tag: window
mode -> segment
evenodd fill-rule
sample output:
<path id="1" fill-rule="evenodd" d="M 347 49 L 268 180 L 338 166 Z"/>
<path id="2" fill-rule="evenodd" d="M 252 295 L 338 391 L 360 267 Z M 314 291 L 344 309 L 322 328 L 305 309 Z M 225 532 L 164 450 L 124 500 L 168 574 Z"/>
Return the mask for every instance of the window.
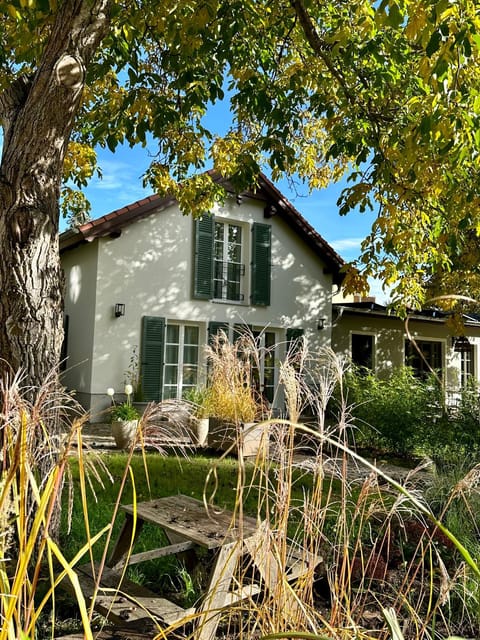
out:
<path id="1" fill-rule="evenodd" d="M 276 331 L 255 330 L 251 325 L 241 324 L 234 324 L 231 329 L 228 324 L 219 322 L 210 322 L 208 327 L 209 341 L 211 342 L 212 336 L 217 335 L 221 330 L 225 333 L 227 337 L 236 347 L 237 356 L 248 361 L 252 368 L 252 376 L 255 389 L 267 399 L 271 404 L 274 400 L 275 390 L 278 380 L 278 337 Z M 258 351 L 259 357 L 252 356 L 243 352 L 241 348 L 243 344 L 235 344 L 242 336 L 253 336 Z"/>
<path id="2" fill-rule="evenodd" d="M 250 300 L 253 305 L 266 306 L 270 304 L 271 281 L 271 225 L 255 222 L 252 227 L 250 252 L 247 245 L 250 241 L 246 226 L 230 221 L 221 221 L 212 216 L 206 216 L 195 221 L 195 251 L 193 275 L 193 297 L 197 299 L 214 300 L 223 300 L 237 303 L 247 300 L 248 286 L 246 259 L 248 263 L 250 282 Z"/>
<path id="3" fill-rule="evenodd" d="M 276 353 L 277 337 L 274 331 L 254 331 L 252 332 L 258 349 L 259 357 L 257 361 L 252 363 L 253 369 L 252 374 L 255 387 L 260 395 L 272 403 L 274 398 L 277 377 L 276 364 L 278 358 Z"/>
<path id="4" fill-rule="evenodd" d="M 164 374 L 163 379 L 163 399 L 181 398 L 187 389 L 197 386 L 198 376 L 199 338 L 199 330 L 197 326 L 193 326 L 178 324 L 167 324 L 166 329 Z"/>
<path id="5" fill-rule="evenodd" d="M 473 363 L 474 359 L 474 348 L 472 344 L 468 347 L 461 351 L 460 376 L 460 380 L 462 388 L 466 386 L 469 380 L 474 373 Z"/>
<path id="6" fill-rule="evenodd" d="M 432 370 L 440 374 L 443 370 L 443 357 L 442 342 L 438 341 L 424 340 L 416 340 L 417 349 L 411 341 L 407 340 L 405 343 L 405 364 L 413 368 L 415 375 L 421 378 L 425 378 L 431 374 Z"/>
<path id="7" fill-rule="evenodd" d="M 373 362 L 374 336 L 367 334 L 358 334 L 352 333 L 351 338 L 351 357 L 352 361 L 357 367 L 370 370 L 373 370 Z"/>
<path id="8" fill-rule="evenodd" d="M 141 386 L 145 401 L 158 401 L 169 398 L 181 398 L 186 390 L 198 384 L 199 350 L 200 331 L 198 326 L 194 325 L 172 322 L 167 324 L 165 318 L 152 316 L 144 316 L 142 320 L 142 344 L 140 358 Z"/>
<path id="9" fill-rule="evenodd" d="M 242 262 L 242 227 L 236 224 L 226 223 L 216 221 L 214 228 L 214 286 L 213 297 L 217 299 L 233 301 L 241 301 L 245 298 L 242 292 L 242 279 L 245 274 L 245 266 Z"/>

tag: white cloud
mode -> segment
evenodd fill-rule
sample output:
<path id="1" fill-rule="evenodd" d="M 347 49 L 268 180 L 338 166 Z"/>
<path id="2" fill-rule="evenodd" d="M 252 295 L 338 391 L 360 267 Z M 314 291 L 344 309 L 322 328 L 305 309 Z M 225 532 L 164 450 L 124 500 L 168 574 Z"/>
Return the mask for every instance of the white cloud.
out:
<path id="1" fill-rule="evenodd" d="M 343 251 L 347 251 L 351 249 L 356 249 L 359 253 L 361 243 L 364 239 L 359 237 L 357 238 L 345 238 L 331 241 L 330 243 L 335 250 L 339 252 Z"/>

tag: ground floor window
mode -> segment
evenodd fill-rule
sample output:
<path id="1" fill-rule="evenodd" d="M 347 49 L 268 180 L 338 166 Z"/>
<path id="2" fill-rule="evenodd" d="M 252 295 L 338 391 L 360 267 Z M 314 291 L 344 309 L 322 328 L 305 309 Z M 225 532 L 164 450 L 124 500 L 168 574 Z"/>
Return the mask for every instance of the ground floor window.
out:
<path id="1" fill-rule="evenodd" d="M 198 382 L 199 352 L 199 326 L 169 323 L 166 327 L 165 344 L 165 358 L 163 382 L 163 392 L 162 396 L 164 399 L 181 398 L 188 389 L 197 386 Z"/>
<path id="2" fill-rule="evenodd" d="M 253 383 L 258 393 L 271 404 L 275 394 L 275 390 L 278 380 L 278 335 L 274 330 L 267 331 L 255 328 L 249 325 L 233 325 L 231 337 L 228 326 L 216 327 L 222 329 L 234 344 L 243 337 L 241 336 L 252 337 L 255 343 L 255 354 L 243 352 L 243 344 L 237 351 L 238 356 L 247 358 L 252 369 L 252 373 Z"/>
<path id="3" fill-rule="evenodd" d="M 254 379 L 260 393 L 269 403 L 273 402 L 275 392 L 276 380 L 276 363 L 278 359 L 276 352 L 277 346 L 277 337 L 275 332 L 267 331 L 254 331 L 253 333 L 259 352 L 260 356 L 254 370 Z"/>
<path id="4" fill-rule="evenodd" d="M 460 380 L 462 388 L 466 386 L 474 373 L 474 349 L 473 345 L 469 345 L 469 347 L 464 349 L 460 352 L 461 357 Z"/>
<path id="5" fill-rule="evenodd" d="M 441 341 L 425 340 L 416 340 L 415 344 L 408 339 L 405 343 L 405 364 L 411 367 L 416 375 L 421 378 L 427 378 L 433 371 L 438 374 L 443 373 L 443 350 Z"/>
<path id="6" fill-rule="evenodd" d="M 362 369 L 373 370 L 374 358 L 374 336 L 370 334 L 363 334 L 351 333 L 351 357 L 353 364 Z"/>

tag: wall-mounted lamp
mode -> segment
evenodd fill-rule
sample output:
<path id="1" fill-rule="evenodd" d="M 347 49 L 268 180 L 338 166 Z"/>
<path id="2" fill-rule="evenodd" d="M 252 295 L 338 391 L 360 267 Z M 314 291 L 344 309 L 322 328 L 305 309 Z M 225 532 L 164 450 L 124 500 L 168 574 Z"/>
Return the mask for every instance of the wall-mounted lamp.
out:
<path id="1" fill-rule="evenodd" d="M 327 319 L 324 317 L 320 317 L 318 320 L 317 326 L 317 330 L 322 330 L 325 328 L 325 324 Z"/>
<path id="2" fill-rule="evenodd" d="M 114 309 L 114 313 L 116 318 L 120 317 L 125 315 L 125 304 L 123 303 L 116 303 Z"/>

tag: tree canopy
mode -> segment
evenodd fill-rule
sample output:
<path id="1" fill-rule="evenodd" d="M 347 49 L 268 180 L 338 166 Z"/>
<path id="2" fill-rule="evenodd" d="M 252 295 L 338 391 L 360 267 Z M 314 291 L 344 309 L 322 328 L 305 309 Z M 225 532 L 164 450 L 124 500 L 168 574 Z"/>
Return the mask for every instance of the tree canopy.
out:
<path id="1" fill-rule="evenodd" d="M 61 178 L 65 205 L 78 211 L 86 205 L 66 183 L 83 187 L 96 170 L 96 144 L 113 150 L 121 143 L 145 145 L 149 134 L 158 142 L 158 152 L 145 178 L 155 191 L 175 193 L 185 212 L 204 213 L 223 193 L 202 170 L 208 161 L 240 189 L 253 184 L 259 171 L 268 165 L 274 178 L 299 175 L 313 190 L 347 174 L 350 182 L 339 201 L 340 214 L 373 208 L 379 212 L 358 263 L 350 266 L 345 285 L 352 291 L 362 291 L 369 275 L 379 276 L 403 304 L 421 305 L 434 282 L 435 291 L 476 296 L 480 291 L 477 240 L 480 229 L 479 185 L 480 113 L 480 11 L 475 0 L 203 0 L 8 0 L 0 2 L 0 113 L 5 134 L 0 181 L 10 189 L 1 191 L 0 245 L 19 246 L 57 231 Z M 230 100 L 233 126 L 225 136 L 205 129 L 202 119 L 211 102 Z M 0 317 L 20 335 L 24 329 L 0 303 Z M 25 221 L 48 210 L 49 232 Z M 53 186 L 47 204 L 32 206 L 49 180 Z M 12 291 L 7 271 L 0 273 L 3 292 Z M 34 182 L 33 198 L 15 196 Z M 37 250 L 30 248 L 21 259 L 30 260 Z M 43 278 L 46 267 L 38 266 L 37 276 Z M 13 179 L 14 166 L 22 171 Z M 5 339 L 0 346 L 9 355 Z"/>

